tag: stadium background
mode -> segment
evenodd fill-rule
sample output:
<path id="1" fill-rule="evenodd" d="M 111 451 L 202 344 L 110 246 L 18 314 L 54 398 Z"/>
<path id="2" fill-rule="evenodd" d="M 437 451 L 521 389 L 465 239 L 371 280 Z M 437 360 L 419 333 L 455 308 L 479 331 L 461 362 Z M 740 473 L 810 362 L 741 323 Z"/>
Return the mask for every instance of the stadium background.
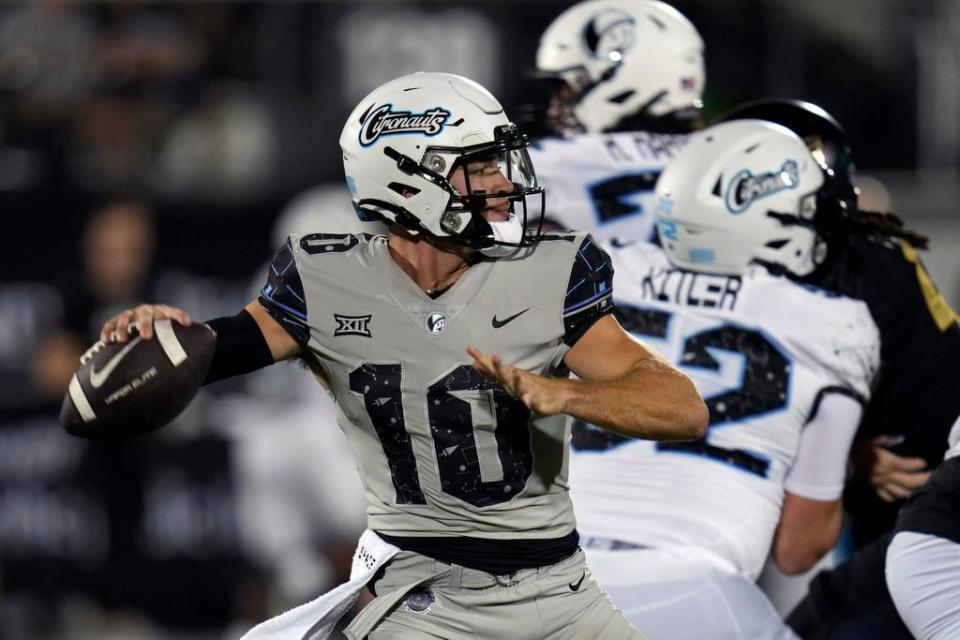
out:
<path id="1" fill-rule="evenodd" d="M 244 625 L 327 587 L 342 573 L 363 518 L 352 467 L 332 419 L 307 377 L 292 366 L 208 388 L 176 426 L 141 441 L 91 444 L 64 436 L 55 423 L 65 354 L 94 340 L 90 330 L 107 310 L 135 295 L 178 304 L 200 319 L 231 312 L 254 294 L 264 264 L 278 244 L 280 215 L 299 194 L 343 178 L 337 142 L 344 117 L 366 91 L 397 75 L 420 69 L 459 72 L 488 86 L 517 117 L 521 105 L 545 98 L 523 75 L 533 62 L 539 33 L 569 2 L 487 0 L 476 2 L 95 3 L 49 0 L 0 4 L 0 210 L 2 214 L 0 290 L 0 638 L 233 638 Z M 907 3 L 894 0 L 684 0 L 673 3 L 698 26 L 706 44 L 708 119 L 743 100 L 775 96 L 804 98 L 823 105 L 847 127 L 868 207 L 899 212 L 909 225 L 932 237 L 932 249 L 923 256 L 939 287 L 956 308 L 960 299 L 960 180 L 960 3 L 950 0 Z M 112 269 L 130 269 L 134 283 L 112 298 L 97 281 Z M 115 238 L 115 245 L 102 246 L 84 239 L 89 221 L 99 220 L 98 236 Z M 348 208 L 346 197 L 323 191 L 322 207 Z M 114 202 L 112 217 L 92 215 Z"/>

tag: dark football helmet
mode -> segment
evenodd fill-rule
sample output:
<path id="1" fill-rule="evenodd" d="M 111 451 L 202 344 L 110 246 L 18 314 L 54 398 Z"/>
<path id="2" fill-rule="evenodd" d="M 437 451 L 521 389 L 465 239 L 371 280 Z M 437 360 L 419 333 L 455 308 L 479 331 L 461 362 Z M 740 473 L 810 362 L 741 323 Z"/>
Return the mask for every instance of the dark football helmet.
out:
<path id="1" fill-rule="evenodd" d="M 844 129 L 832 115 L 822 108 L 809 102 L 793 99 L 763 99 L 742 104 L 721 115 L 715 122 L 745 119 L 758 119 L 776 123 L 786 127 L 802 138 L 814 156 L 824 168 L 824 184 L 818 193 L 817 212 L 814 221 L 822 238 L 832 245 L 843 242 L 846 233 L 858 233 L 883 237 L 902 238 L 918 248 L 927 248 L 927 238 L 904 227 L 902 220 L 894 213 L 865 211 L 858 207 L 858 190 L 854 184 L 856 171 L 851 149 Z"/>

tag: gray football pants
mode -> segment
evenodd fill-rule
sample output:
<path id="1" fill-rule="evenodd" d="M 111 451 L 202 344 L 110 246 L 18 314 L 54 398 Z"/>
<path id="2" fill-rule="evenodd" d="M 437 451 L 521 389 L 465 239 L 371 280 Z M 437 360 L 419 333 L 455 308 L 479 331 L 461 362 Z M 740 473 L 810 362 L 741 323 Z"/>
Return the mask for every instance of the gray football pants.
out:
<path id="1" fill-rule="evenodd" d="M 508 576 L 497 576 L 481 571 L 443 563 L 412 552 L 400 551 L 386 567 L 384 576 L 375 582 L 376 597 L 346 629 L 349 640 L 439 639 L 448 640 L 488 638 L 498 640 L 642 640 L 643 636 L 632 627 L 595 581 L 586 566 L 583 553 L 579 550 L 570 557 L 554 565 L 518 571 Z"/>

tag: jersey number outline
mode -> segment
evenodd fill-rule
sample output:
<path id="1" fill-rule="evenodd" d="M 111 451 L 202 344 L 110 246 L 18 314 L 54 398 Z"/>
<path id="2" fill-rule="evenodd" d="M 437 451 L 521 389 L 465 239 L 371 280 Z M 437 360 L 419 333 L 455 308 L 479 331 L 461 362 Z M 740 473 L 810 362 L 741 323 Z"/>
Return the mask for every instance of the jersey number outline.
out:
<path id="1" fill-rule="evenodd" d="M 533 456 L 530 444 L 529 411 L 523 403 L 516 400 L 500 385 L 486 379 L 470 365 L 460 364 L 425 389 L 427 413 L 441 489 L 444 493 L 477 507 L 485 507 L 509 501 L 524 489 L 533 469 Z M 364 363 L 350 372 L 348 379 L 350 390 L 361 398 L 387 459 L 398 504 L 428 504 L 420 484 L 417 461 L 406 425 L 401 386 L 402 363 Z"/>
<path id="2" fill-rule="evenodd" d="M 707 434 L 699 440 L 684 442 L 661 442 L 656 445 L 657 451 L 695 454 L 729 464 L 741 470 L 766 478 L 770 462 L 763 454 L 746 450 L 720 447 L 710 443 L 710 431 L 735 425 L 746 419 L 781 410 L 788 405 L 792 363 L 776 344 L 760 331 L 732 323 L 725 323 L 684 337 L 677 363 L 682 369 L 698 368 L 719 372 L 722 364 L 709 351 L 718 350 L 741 355 L 744 361 L 742 379 L 738 388 L 725 390 L 704 398 L 710 413 L 710 420 Z M 620 304 L 617 311 L 618 320 L 628 332 L 654 339 L 667 339 L 672 314 L 661 310 Z M 579 421 L 574 425 L 574 447 L 583 450 L 601 450 L 613 448 L 630 439 L 607 432 L 600 432 Z"/>
<path id="3" fill-rule="evenodd" d="M 619 175 L 592 183 L 587 186 L 587 190 L 598 220 L 600 224 L 606 224 L 628 216 L 645 214 L 642 204 L 627 201 L 628 196 L 644 193 L 649 193 L 654 190 L 657 180 L 661 172 L 652 170 L 644 173 Z"/>

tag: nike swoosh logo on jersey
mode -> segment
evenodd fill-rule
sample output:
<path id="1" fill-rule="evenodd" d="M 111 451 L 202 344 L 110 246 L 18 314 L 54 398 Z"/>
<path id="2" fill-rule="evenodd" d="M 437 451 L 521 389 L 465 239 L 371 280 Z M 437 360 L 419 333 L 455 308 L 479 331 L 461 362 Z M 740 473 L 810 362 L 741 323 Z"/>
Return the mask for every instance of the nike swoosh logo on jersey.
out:
<path id="1" fill-rule="evenodd" d="M 108 378 L 111 373 L 132 348 L 136 346 L 143 338 L 138 337 L 132 341 L 112 358 L 101 371 L 97 372 L 94 365 L 91 366 L 89 377 L 90 384 L 94 388 L 99 388 Z"/>
<path id="2" fill-rule="evenodd" d="M 502 320 L 498 320 L 495 314 L 492 320 L 492 326 L 495 328 L 500 328 L 526 312 L 529 311 L 529 307 L 519 312 Z"/>
<path id="3" fill-rule="evenodd" d="M 578 591 L 585 577 L 585 570 L 581 576 L 581 577 L 576 583 L 572 582 L 568 584 L 571 590 L 575 592 Z"/>

